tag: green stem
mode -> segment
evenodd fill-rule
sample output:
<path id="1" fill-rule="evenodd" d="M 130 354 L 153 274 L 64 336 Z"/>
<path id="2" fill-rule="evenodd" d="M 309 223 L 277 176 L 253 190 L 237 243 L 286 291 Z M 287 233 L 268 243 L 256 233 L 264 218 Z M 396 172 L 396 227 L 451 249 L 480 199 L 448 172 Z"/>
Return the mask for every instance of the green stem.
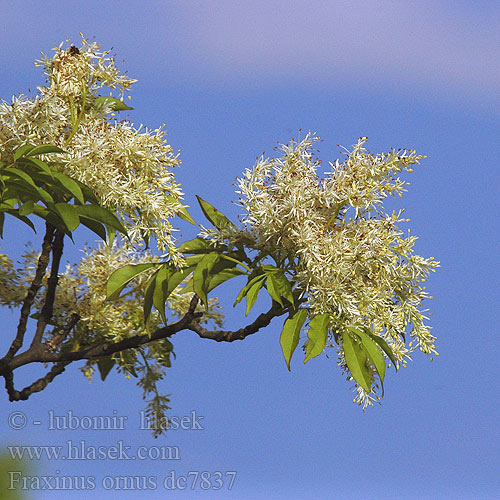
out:
<path id="1" fill-rule="evenodd" d="M 220 255 L 220 256 L 225 259 L 236 263 L 239 264 L 244 267 L 247 271 L 251 272 L 252 271 L 250 267 L 249 267 L 240 261 L 236 259 L 223 254 Z"/>

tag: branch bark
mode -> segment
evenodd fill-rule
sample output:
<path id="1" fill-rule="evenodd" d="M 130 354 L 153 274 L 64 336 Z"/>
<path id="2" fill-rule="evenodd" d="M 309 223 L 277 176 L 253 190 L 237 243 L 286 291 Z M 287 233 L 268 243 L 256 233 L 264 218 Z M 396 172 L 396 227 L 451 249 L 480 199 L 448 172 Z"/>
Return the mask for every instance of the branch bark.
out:
<path id="1" fill-rule="evenodd" d="M 51 273 L 48 279 L 44 304 L 41 311 L 38 319 L 36 331 L 32 342 L 32 346 L 41 343 L 44 331 L 47 325 L 50 321 L 52 317 L 56 291 L 59 278 L 59 268 L 63 250 L 64 233 L 59 229 L 55 231 L 52 244 L 52 256 Z"/>
<path id="2" fill-rule="evenodd" d="M 43 241 L 41 254 L 40 254 L 34 278 L 27 293 L 26 297 L 23 302 L 16 336 L 3 360 L 9 362 L 23 345 L 27 323 L 33 302 L 42 284 L 44 275 L 50 260 L 50 253 L 52 249 L 52 243 L 55 231 L 55 227 L 49 223 L 46 223 L 46 230 Z"/>
<path id="3" fill-rule="evenodd" d="M 114 342 L 108 342 L 71 352 L 53 352 L 54 344 L 33 343 L 29 349 L 8 361 L 5 357 L 0 360 L 0 375 L 4 376 L 6 388 L 11 401 L 26 400 L 32 393 L 41 391 L 58 375 L 63 372 L 66 366 L 75 361 L 113 355 L 112 354 L 170 337 L 180 331 L 187 330 L 195 332 L 202 338 L 223 342 L 230 342 L 241 340 L 267 326 L 273 318 L 285 314 L 286 310 L 274 301 L 272 307 L 266 312 L 261 314 L 249 325 L 234 331 L 224 330 L 207 330 L 199 324 L 203 313 L 195 310 L 199 300 L 194 294 L 187 312 L 179 321 L 158 329 L 150 334 L 137 335 Z M 44 376 L 22 390 L 18 391 L 14 388 L 13 377 L 13 371 L 24 365 L 37 362 L 54 363 L 52 369 Z M 60 342 L 80 318 L 74 314 L 70 319 L 61 337 L 57 339 L 56 345 Z"/>
<path id="4" fill-rule="evenodd" d="M 190 330 L 198 334 L 201 338 L 213 340 L 220 342 L 232 342 L 238 340 L 242 340 L 270 324 L 271 320 L 275 317 L 280 316 L 287 312 L 286 309 L 282 308 L 279 304 L 273 301 L 272 307 L 265 313 L 260 314 L 255 321 L 248 325 L 235 331 L 215 330 L 208 330 L 201 326 L 198 319 L 195 319 L 186 327 Z"/>
<path id="5" fill-rule="evenodd" d="M 58 375 L 64 372 L 67 365 L 71 363 L 70 361 L 65 361 L 63 362 L 55 363 L 48 373 L 20 391 L 16 390 L 13 383 L 13 371 L 7 376 L 5 376 L 7 390 L 9 397 L 9 401 L 27 400 L 31 394 L 44 390 L 49 383 Z"/>

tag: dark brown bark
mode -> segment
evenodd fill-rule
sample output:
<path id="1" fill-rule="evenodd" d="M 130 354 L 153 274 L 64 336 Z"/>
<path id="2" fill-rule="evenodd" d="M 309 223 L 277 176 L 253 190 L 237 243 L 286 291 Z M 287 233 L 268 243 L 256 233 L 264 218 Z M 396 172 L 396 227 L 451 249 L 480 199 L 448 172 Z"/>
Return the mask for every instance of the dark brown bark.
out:
<path id="1" fill-rule="evenodd" d="M 52 244 L 52 257 L 51 272 L 47 282 L 47 289 L 44 304 L 37 322 L 37 328 L 32 343 L 32 345 L 40 344 L 46 327 L 49 323 L 52 317 L 56 291 L 59 278 L 59 268 L 63 250 L 63 245 L 64 233 L 60 230 L 56 230 L 54 236 Z"/>
<path id="2" fill-rule="evenodd" d="M 134 349 L 146 344 L 170 337 L 178 332 L 185 330 L 190 330 L 196 333 L 202 338 L 223 342 L 230 342 L 241 340 L 267 326 L 273 318 L 282 315 L 287 311 L 274 302 L 271 308 L 265 313 L 260 314 L 252 323 L 235 331 L 217 330 L 207 330 L 199 324 L 203 313 L 195 311 L 199 298 L 195 295 L 192 299 L 188 311 L 179 321 L 158 329 L 150 334 L 137 335 L 115 342 L 107 342 L 71 352 L 53 352 L 57 346 L 75 325 L 79 319 L 77 315 L 72 316 L 64 330 L 49 343 L 35 342 L 27 350 L 11 359 L 4 358 L 0 359 L 0 375 L 4 376 L 6 388 L 11 401 L 26 400 L 32 394 L 42 390 L 58 375 L 62 373 L 67 365 L 74 361 L 91 359 L 106 356 L 129 349 Z M 51 370 L 44 376 L 22 390 L 18 392 L 14 387 L 13 374 L 14 370 L 22 366 L 33 363 L 48 363 L 54 363 Z"/>
<path id="3" fill-rule="evenodd" d="M 55 229 L 55 227 L 46 222 L 46 230 L 43 241 L 41 254 L 40 254 L 34 278 L 29 288 L 21 309 L 20 320 L 18 324 L 17 332 L 16 336 L 3 360 L 9 362 L 23 345 L 28 320 L 32 305 L 42 284 L 46 269 L 49 263 Z"/>

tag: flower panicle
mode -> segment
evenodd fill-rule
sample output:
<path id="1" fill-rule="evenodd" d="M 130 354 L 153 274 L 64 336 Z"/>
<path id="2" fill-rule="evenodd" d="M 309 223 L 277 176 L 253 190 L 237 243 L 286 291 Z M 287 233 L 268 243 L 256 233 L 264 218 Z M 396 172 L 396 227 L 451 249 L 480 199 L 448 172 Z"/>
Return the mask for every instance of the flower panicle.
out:
<path id="1" fill-rule="evenodd" d="M 316 172 L 320 163 L 312 148 L 319 139 L 315 134 L 307 134 L 304 139 L 281 146 L 281 155 L 277 158 L 258 157 L 253 169 L 247 169 L 238 181 L 239 204 L 246 212 L 241 218 L 245 231 L 254 238 L 254 248 L 266 249 L 268 254 L 294 255 L 290 261 L 299 286 L 306 291 L 308 307 L 316 314 L 326 312 L 339 319 L 341 328 L 362 324 L 387 341 L 399 362 L 403 363 L 415 347 L 429 354 L 436 353 L 435 339 L 425 321 L 421 304 L 428 297 L 423 284 L 430 274 L 439 264 L 436 260 L 414 254 L 415 236 L 403 233 L 399 226 L 407 222 L 402 210 L 388 215 L 384 210 L 383 199 L 390 195 L 401 195 L 407 183 L 398 177 L 404 170 L 408 171 L 424 157 L 411 150 L 394 150 L 387 154 L 371 155 L 364 146 L 367 140 L 364 136 L 346 154 L 346 160 L 329 163 L 333 169 L 321 180 Z M 415 342 L 411 349 L 401 342 L 401 331 Z M 372 401 L 360 392 L 359 399 L 365 407 Z"/>
<path id="2" fill-rule="evenodd" d="M 43 67 L 47 78 L 48 87 L 45 91 L 54 93 L 60 96 L 78 98 L 84 93 L 95 94 L 102 88 L 117 89 L 121 95 L 132 86 L 137 80 L 129 78 L 125 73 L 120 73 L 115 63 L 115 57 L 108 51 L 102 51 L 100 45 L 94 40 L 88 40 L 81 34 L 81 46 L 77 49 L 73 44 L 67 49 L 64 42 L 53 48 L 54 53 L 52 57 L 43 54 L 41 59 L 35 61 L 35 65 Z"/>
<path id="3" fill-rule="evenodd" d="M 173 169 L 180 164 L 179 153 L 167 143 L 163 126 L 152 130 L 142 126 L 136 127 L 128 120 L 117 120 L 115 116 L 116 98 L 100 99 L 103 90 L 117 90 L 121 95 L 136 81 L 118 70 L 109 51 L 102 51 L 96 42 L 87 40 L 82 36 L 80 48 L 62 43 L 55 47 L 52 57 L 45 56 L 36 63 L 44 68 L 48 81 L 36 97 L 17 96 L 10 103 L 0 102 L 0 149 L 3 161 L 12 161 L 16 150 L 26 144 L 40 145 L 49 144 L 58 146 L 66 152 L 56 156 L 62 172 L 88 185 L 103 205 L 116 211 L 128 229 L 129 235 L 135 244 L 154 238 L 160 251 L 176 264 L 182 264 L 183 258 L 177 250 L 173 235 L 174 229 L 170 221 L 183 208 L 182 191 L 175 179 Z"/>

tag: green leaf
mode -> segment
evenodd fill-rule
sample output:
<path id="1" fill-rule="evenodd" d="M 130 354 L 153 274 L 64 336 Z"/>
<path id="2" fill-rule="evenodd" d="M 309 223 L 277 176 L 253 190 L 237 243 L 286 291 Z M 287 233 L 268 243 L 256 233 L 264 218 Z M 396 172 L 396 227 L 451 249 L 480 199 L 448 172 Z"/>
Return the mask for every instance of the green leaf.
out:
<path id="1" fill-rule="evenodd" d="M 268 276 L 268 290 L 272 298 L 278 302 L 283 306 L 282 302 L 280 297 L 282 296 L 289 302 L 294 306 L 294 300 L 291 286 L 288 280 L 281 269 L 270 266 L 266 265 L 262 266 Z M 269 278 L 271 281 L 271 290 L 269 290 Z M 271 267 L 274 269 L 269 269 Z"/>
<path id="2" fill-rule="evenodd" d="M 73 232 L 77 228 L 80 223 L 80 219 L 74 205 L 69 204 L 65 203 L 58 203 L 55 205 L 55 209 L 60 217 L 66 226 L 69 232 Z"/>
<path id="3" fill-rule="evenodd" d="M 255 303 L 257 299 L 258 294 L 264 283 L 264 280 L 258 280 L 250 287 L 246 295 L 246 315 L 247 317 L 249 313 Z"/>
<path id="4" fill-rule="evenodd" d="M 194 269 L 195 266 L 204 258 L 205 254 L 197 254 L 185 258 L 185 260 L 188 266 Z"/>
<path id="5" fill-rule="evenodd" d="M 194 239 L 184 242 L 178 247 L 178 250 L 183 253 L 191 254 L 208 253 L 213 252 L 215 249 L 214 245 L 211 244 L 210 241 L 202 238 L 194 238 Z"/>
<path id="6" fill-rule="evenodd" d="M 125 286 L 134 278 L 140 274 L 152 268 L 153 267 L 161 265 L 160 263 L 145 263 L 143 264 L 136 264 L 134 265 L 130 264 L 118 269 L 112 273 L 107 282 L 106 300 L 116 300 Z"/>
<path id="7" fill-rule="evenodd" d="M 27 145 L 22 146 L 16 150 L 15 154 L 14 155 L 14 161 L 18 160 L 20 158 L 26 154 L 30 151 L 35 148 L 35 146 L 30 144 L 25 144 Z"/>
<path id="8" fill-rule="evenodd" d="M 233 305 L 234 308 L 244 297 L 245 297 L 252 285 L 256 282 L 260 280 L 265 280 L 266 276 L 265 274 L 260 274 L 248 280 L 247 284 L 241 289 Z"/>
<path id="9" fill-rule="evenodd" d="M 39 156 L 43 154 L 54 153 L 66 153 L 65 151 L 60 148 L 56 146 L 50 145 L 41 145 L 28 150 L 30 151 L 25 154 L 26 157 L 35 156 Z"/>
<path id="10" fill-rule="evenodd" d="M 104 241 L 106 241 L 106 229 L 104 225 L 92 219 L 90 219 L 80 215 L 80 220 L 81 224 L 85 226 L 97 235 Z"/>
<path id="11" fill-rule="evenodd" d="M 11 200 L 15 199 L 17 203 L 24 195 L 25 198 L 28 197 L 34 200 L 38 200 L 40 198 L 40 194 L 38 189 L 31 186 L 15 176 L 9 179 L 10 175 L 3 178 L 5 181 L 0 192 L 1 197 L 4 201 L 7 200 Z"/>
<path id="12" fill-rule="evenodd" d="M 274 277 L 274 274 L 267 274 L 267 279 L 266 284 L 267 290 L 272 299 L 277 302 L 283 307 L 284 307 L 283 303 L 281 299 L 281 295 L 279 291 L 279 286 L 277 282 Z"/>
<path id="13" fill-rule="evenodd" d="M 44 173 L 52 178 L 53 176 L 53 172 L 51 168 L 50 168 L 48 164 L 38 158 L 33 157 L 31 158 L 22 158 L 17 161 L 17 163 L 19 163 L 23 165 L 34 166 L 36 167 Z"/>
<path id="14" fill-rule="evenodd" d="M 79 215 L 83 216 L 101 223 L 105 225 L 105 226 L 109 226 L 117 230 L 126 235 L 127 235 L 127 231 L 123 225 L 115 215 L 109 210 L 103 207 L 95 205 L 82 205 L 76 207 Z"/>
<path id="15" fill-rule="evenodd" d="M 33 213 L 34 207 L 35 202 L 31 199 L 28 199 L 27 201 L 23 203 L 19 210 L 19 215 L 24 216 L 31 215 L 29 214 Z"/>
<path id="16" fill-rule="evenodd" d="M 117 233 L 117 231 L 112 228 L 111 228 L 108 226 L 106 226 L 106 230 L 108 238 L 107 237 L 107 242 L 108 246 L 112 247 L 116 237 Z"/>
<path id="17" fill-rule="evenodd" d="M 30 175 L 23 171 L 19 169 L 12 167 L 9 168 L 4 170 L 3 173 L 6 174 L 11 174 L 21 179 L 34 188 L 38 190 L 38 188 Z"/>
<path id="18" fill-rule="evenodd" d="M 78 201 L 83 205 L 85 202 L 82 191 L 78 183 L 70 177 L 62 173 L 54 172 L 53 175 L 61 185 L 65 189 Z"/>
<path id="19" fill-rule="evenodd" d="M 119 99 L 115 98 L 111 96 L 104 96 L 96 99 L 95 104 L 99 105 L 102 104 L 112 104 L 112 110 L 114 111 L 133 110 L 134 108 L 127 106 L 124 102 Z"/>
<path id="20" fill-rule="evenodd" d="M 330 317 L 328 313 L 324 313 L 313 316 L 309 323 L 308 340 L 304 362 L 305 363 L 322 353 L 326 344 L 328 332 L 328 326 L 330 321 Z"/>
<path id="21" fill-rule="evenodd" d="M 373 333 L 366 327 L 362 328 L 366 333 L 373 340 L 379 345 L 389 358 L 393 364 L 397 372 L 397 363 L 391 348 L 389 346 L 385 340 L 381 337 Z"/>
<path id="22" fill-rule="evenodd" d="M 52 196 L 45 190 L 41 188 L 38 188 L 38 193 L 41 199 L 46 205 L 50 205 L 54 204 L 54 200 Z"/>
<path id="23" fill-rule="evenodd" d="M 193 274 L 193 286 L 195 293 L 199 296 L 207 308 L 208 305 L 208 300 L 207 296 L 208 290 L 210 272 L 220 257 L 218 253 L 212 252 L 213 253 L 205 254 L 196 267 Z"/>
<path id="24" fill-rule="evenodd" d="M 218 256 L 218 259 L 211 265 L 203 285 L 206 294 L 224 281 L 235 276 L 222 275 L 221 272 L 230 269 L 234 269 L 235 267 L 233 259 L 228 259 L 227 256 L 218 252 L 211 252 Z M 194 258 L 195 260 L 201 258 L 198 262 L 207 261 L 207 256 L 212 254 L 204 254 L 191 256 L 186 259 L 188 263 Z M 245 273 L 238 269 L 236 272 L 243 274 Z M 193 281 L 194 286 L 197 286 L 198 281 Z M 193 273 L 193 280 L 195 277 Z"/>
<path id="25" fill-rule="evenodd" d="M 189 213 L 186 207 L 180 205 L 177 211 L 177 215 L 182 219 L 194 225 L 196 225 L 195 221 Z"/>
<path id="26" fill-rule="evenodd" d="M 26 217 L 19 214 L 18 210 L 6 210 L 5 212 L 14 217 L 25 223 L 27 225 L 36 233 L 36 230 L 34 225 L 30 219 Z"/>
<path id="27" fill-rule="evenodd" d="M 109 356 L 106 356 L 98 358 L 97 364 L 100 374 L 101 380 L 104 381 L 112 369 L 115 364 L 115 360 L 111 357 Z"/>
<path id="28" fill-rule="evenodd" d="M 153 292 L 153 305 L 158 311 L 164 323 L 167 324 L 167 321 L 165 311 L 166 294 L 165 292 L 168 288 L 168 284 L 164 289 L 163 285 L 165 282 L 168 283 L 168 279 L 170 275 L 172 270 L 169 265 L 163 265 L 158 271 L 156 275 L 156 285 Z"/>
<path id="29" fill-rule="evenodd" d="M 354 340 L 348 332 L 343 332 L 342 334 L 344 355 L 347 366 L 349 369 L 351 374 L 356 382 L 367 392 L 371 392 L 372 376 L 368 367 L 369 361 L 366 351 L 359 343 Z"/>
<path id="30" fill-rule="evenodd" d="M 86 201 L 92 204 L 98 205 L 99 201 L 96 196 L 93 190 L 92 189 L 81 182 L 75 179 L 73 179 L 79 186 L 82 191 L 83 194 Z"/>
<path id="31" fill-rule="evenodd" d="M 203 212 L 205 216 L 215 227 L 219 229 L 223 229 L 229 227 L 235 228 L 235 225 L 223 214 L 209 203 L 207 202 L 197 195 L 196 196 L 198 201 Z"/>
<path id="32" fill-rule="evenodd" d="M 299 309 L 294 315 L 289 317 L 284 323 L 283 329 L 280 338 L 280 342 L 283 354 L 289 371 L 290 371 L 290 364 L 291 358 L 298 344 L 301 329 L 307 317 L 307 309 Z"/>
<path id="33" fill-rule="evenodd" d="M 191 272 L 193 272 L 192 268 L 184 268 L 180 270 L 175 272 L 174 272 L 168 276 L 166 280 L 161 283 L 163 290 L 164 295 L 166 300 L 169 296 L 180 284 Z"/>
<path id="34" fill-rule="evenodd" d="M 182 219 L 194 225 L 196 225 L 196 223 L 189 213 L 187 209 L 179 200 L 179 199 L 173 196 L 167 196 L 166 198 L 168 202 L 174 204 L 176 207 L 176 214 Z"/>
<path id="35" fill-rule="evenodd" d="M 1 201 L 0 204 L 0 208 L 2 211 L 6 211 L 14 208 L 18 202 L 18 197 L 11 197 L 7 198 L 7 197 Z"/>
<path id="36" fill-rule="evenodd" d="M 385 359 L 376 342 L 364 331 L 353 327 L 349 327 L 350 330 L 359 337 L 372 363 L 375 367 L 379 376 L 382 386 L 383 391 L 383 384 L 385 377 L 386 366 Z"/>
<path id="37" fill-rule="evenodd" d="M 153 304 L 154 293 L 157 283 L 156 279 L 158 272 L 157 270 L 151 278 L 145 291 L 143 308 L 144 314 L 144 323 L 147 325 L 151 312 Z"/>
<path id="38" fill-rule="evenodd" d="M 57 211 L 53 204 L 49 204 L 49 209 L 45 209 L 39 205 L 35 204 L 33 208 L 34 208 L 33 213 L 47 222 L 53 225 L 62 231 L 66 234 L 72 239 L 72 236 L 63 220 Z"/>
<path id="39" fill-rule="evenodd" d="M 28 195 L 33 199 L 40 199 L 47 204 L 54 204 L 54 199 L 50 194 L 42 188 L 36 185 L 32 177 L 25 172 L 15 168 L 4 169 L 4 173 L 10 176 L 12 173 L 14 180 L 8 182 L 7 189 L 4 190 L 4 197 L 5 195 L 5 191 L 9 191 L 10 188 L 14 191 L 20 192 L 24 195 Z M 17 179 L 23 179 L 20 181 Z M 37 198 L 33 198 L 34 195 Z"/>
<path id="40" fill-rule="evenodd" d="M 208 291 L 209 292 L 221 284 L 228 280 L 241 275 L 246 274 L 244 271 L 236 267 L 225 269 L 212 276 L 209 282 Z"/>
<path id="41" fill-rule="evenodd" d="M 183 289 L 180 289 L 179 293 L 183 294 L 186 293 L 194 293 L 194 289 L 193 282 L 194 284 L 193 277 L 192 275 L 186 282 L 182 288 Z"/>

